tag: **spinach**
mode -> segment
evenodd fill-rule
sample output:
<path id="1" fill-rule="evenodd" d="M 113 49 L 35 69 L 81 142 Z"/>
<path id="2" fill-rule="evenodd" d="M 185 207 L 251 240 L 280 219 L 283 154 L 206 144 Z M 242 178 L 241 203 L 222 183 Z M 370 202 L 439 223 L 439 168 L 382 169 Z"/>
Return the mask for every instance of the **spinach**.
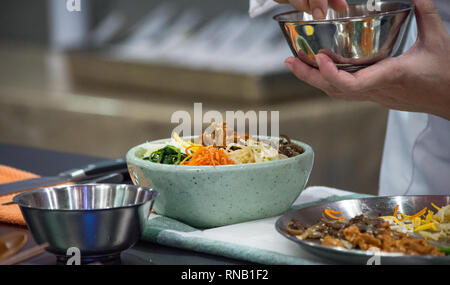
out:
<path id="1" fill-rule="evenodd" d="M 143 158 L 144 159 L 151 161 L 155 163 L 174 165 L 177 165 L 187 157 L 187 155 L 183 153 L 177 148 L 173 146 L 168 145 L 151 153 L 149 157 Z"/>
<path id="2" fill-rule="evenodd" d="M 446 255 L 450 255 L 450 247 L 446 247 L 448 248 L 440 248 L 440 251 L 446 254 Z"/>

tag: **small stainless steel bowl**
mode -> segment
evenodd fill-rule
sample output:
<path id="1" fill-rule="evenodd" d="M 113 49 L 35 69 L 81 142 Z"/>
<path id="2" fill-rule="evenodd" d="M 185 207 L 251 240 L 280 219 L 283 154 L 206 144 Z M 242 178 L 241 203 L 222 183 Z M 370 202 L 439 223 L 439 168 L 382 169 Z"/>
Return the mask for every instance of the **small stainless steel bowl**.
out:
<path id="1" fill-rule="evenodd" d="M 323 53 L 329 56 L 336 64 L 338 68 L 352 72 L 373 64 L 383 59 L 396 54 L 402 40 L 414 7 L 413 4 L 402 2 L 378 2 L 375 7 L 369 8 L 367 4 L 349 4 L 347 10 L 339 13 L 329 8 L 325 20 L 313 20 L 312 16 L 306 13 L 295 11 L 284 13 L 274 16 L 274 20 L 278 21 L 284 35 L 294 55 L 299 57 L 302 61 L 317 68 L 315 57 L 318 53 Z"/>
<path id="2" fill-rule="evenodd" d="M 13 201 L 18 204 L 25 220 L 36 242 L 40 244 L 47 242 L 49 246 L 47 250 L 57 255 L 58 260 L 62 261 L 71 256 L 66 256 L 67 250 L 72 247 L 78 248 L 80 252 L 82 261 L 98 260 L 104 258 L 114 259 L 120 256 L 120 252 L 129 248 L 139 241 L 157 193 L 153 190 L 143 187 L 137 187 L 133 185 L 97 184 L 81 184 L 58 187 L 46 188 L 26 192 L 15 196 Z"/>

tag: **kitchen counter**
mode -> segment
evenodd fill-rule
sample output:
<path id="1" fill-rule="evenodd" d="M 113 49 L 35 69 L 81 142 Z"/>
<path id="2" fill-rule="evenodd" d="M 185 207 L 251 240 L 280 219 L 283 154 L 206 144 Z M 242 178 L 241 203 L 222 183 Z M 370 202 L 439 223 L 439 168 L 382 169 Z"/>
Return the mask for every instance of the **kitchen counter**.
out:
<path id="1" fill-rule="evenodd" d="M 41 175 L 54 175 L 65 170 L 86 165 L 87 164 L 101 160 L 101 158 L 89 156 L 71 154 L 62 152 L 49 151 L 35 148 L 0 143 L 0 164 L 8 165 L 20 169 L 32 172 Z M 121 264 L 134 265 L 230 265 L 248 264 L 246 262 L 215 256 L 167 247 L 147 242 L 139 242 L 137 245 L 121 254 Z M 28 241 L 23 250 L 35 246 L 36 244 L 26 227 L 0 223 L 0 235 L 15 231 L 26 232 L 28 236 Z M 56 256 L 45 251 L 45 253 L 23 262 L 23 264 L 46 265 L 52 265 L 57 264 Z M 131 181 L 126 181 L 126 183 L 131 183 Z"/>

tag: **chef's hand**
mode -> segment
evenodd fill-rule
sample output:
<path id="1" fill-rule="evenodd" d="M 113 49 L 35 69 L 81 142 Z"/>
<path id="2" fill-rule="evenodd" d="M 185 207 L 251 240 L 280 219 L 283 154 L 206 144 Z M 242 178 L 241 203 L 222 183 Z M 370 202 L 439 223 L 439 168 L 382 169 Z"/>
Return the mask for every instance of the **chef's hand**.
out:
<path id="1" fill-rule="evenodd" d="M 346 0 L 275 0 L 276 2 L 281 3 L 291 4 L 295 8 L 300 11 L 306 12 L 313 15 L 313 19 L 324 19 L 328 9 L 328 5 L 333 9 L 337 11 L 342 11 L 346 9 L 347 5 Z"/>
<path id="2" fill-rule="evenodd" d="M 294 57 L 286 58 L 285 64 L 298 78 L 326 92 L 330 97 L 339 99 L 371 101 L 378 103 L 388 108 L 407 111 L 430 113 L 450 120 L 450 38 L 434 5 L 431 0 L 412 0 L 416 6 L 416 16 L 418 28 L 418 38 L 415 44 L 407 52 L 400 56 L 392 58 L 388 58 L 354 73 L 349 73 L 338 69 L 331 59 L 323 53 L 315 56 L 319 69 L 313 68 Z"/>

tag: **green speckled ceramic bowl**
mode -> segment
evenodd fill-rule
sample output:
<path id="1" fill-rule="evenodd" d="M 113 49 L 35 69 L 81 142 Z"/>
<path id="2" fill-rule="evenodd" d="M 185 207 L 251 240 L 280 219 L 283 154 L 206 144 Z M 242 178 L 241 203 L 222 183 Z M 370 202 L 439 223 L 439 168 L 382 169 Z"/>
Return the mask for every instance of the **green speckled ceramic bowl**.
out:
<path id="1" fill-rule="evenodd" d="M 258 163 L 218 166 L 187 166 L 159 164 L 137 158 L 135 154 L 140 145 L 129 150 L 126 157 L 131 178 L 136 185 L 155 188 L 158 192 L 153 208 L 159 214 L 173 218 L 199 228 L 205 228 L 216 227 L 279 215 L 286 211 L 298 197 L 306 185 L 313 166 L 314 154 L 310 146 L 302 142 L 291 140 L 306 150 L 301 155 L 281 160 Z M 150 143 L 163 143 L 170 139 L 161 139 Z"/>

